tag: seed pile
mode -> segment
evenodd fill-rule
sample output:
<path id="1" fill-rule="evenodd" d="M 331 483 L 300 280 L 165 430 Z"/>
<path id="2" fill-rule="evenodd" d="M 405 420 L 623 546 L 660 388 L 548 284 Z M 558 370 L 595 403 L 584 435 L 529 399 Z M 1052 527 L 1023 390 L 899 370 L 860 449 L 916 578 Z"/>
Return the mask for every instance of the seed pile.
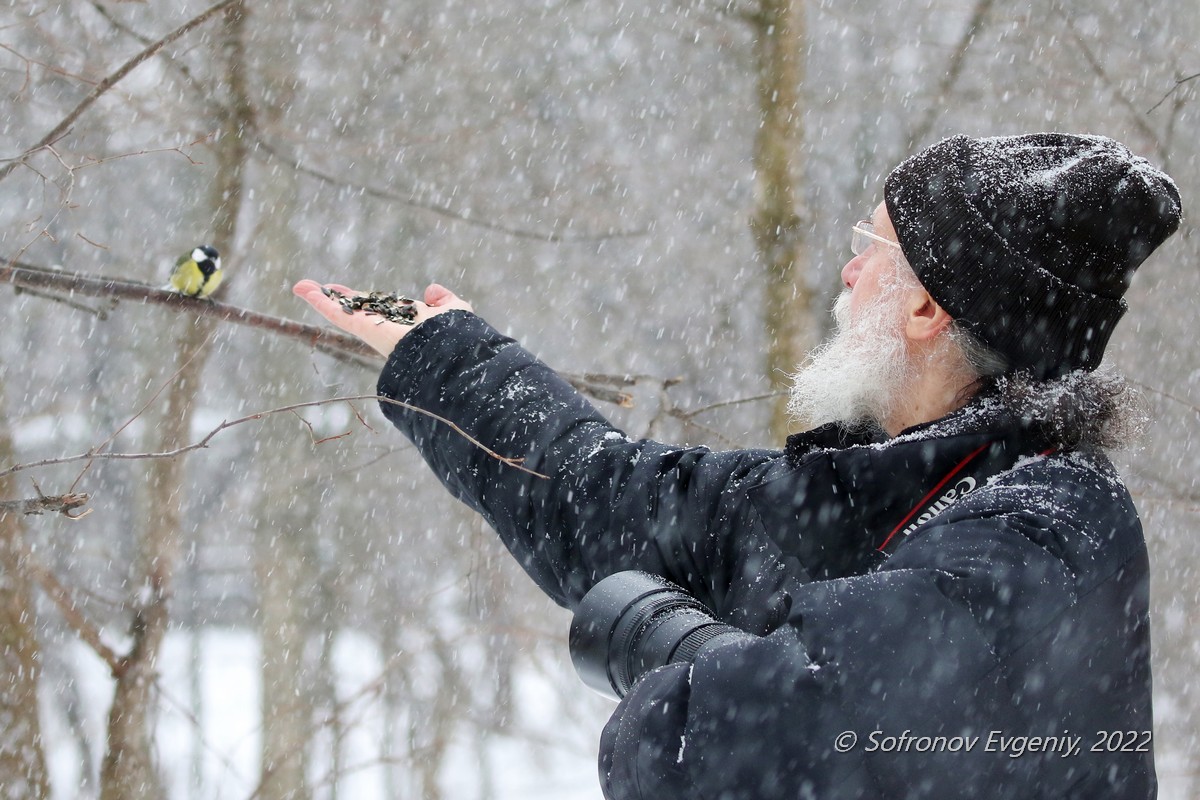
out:
<path id="1" fill-rule="evenodd" d="M 335 298 L 345 313 L 352 314 L 360 310 L 370 314 L 378 315 L 390 321 L 410 326 L 416 324 L 417 310 L 413 299 L 391 293 L 371 292 L 367 294 L 350 297 L 328 287 L 322 287 L 325 296 Z"/>

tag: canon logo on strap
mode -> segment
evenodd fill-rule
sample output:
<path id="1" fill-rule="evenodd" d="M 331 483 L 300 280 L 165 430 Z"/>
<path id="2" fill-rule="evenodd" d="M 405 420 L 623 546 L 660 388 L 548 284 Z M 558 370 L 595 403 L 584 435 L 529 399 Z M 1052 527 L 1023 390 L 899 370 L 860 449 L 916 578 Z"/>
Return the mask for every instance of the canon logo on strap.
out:
<path id="1" fill-rule="evenodd" d="M 976 475 L 959 477 L 967 467 L 991 446 L 991 442 L 985 442 L 970 453 L 942 478 L 895 526 L 876 549 L 881 553 L 890 554 L 891 550 L 888 546 L 903 540 L 912 530 L 934 518 L 937 514 L 954 503 L 960 498 L 976 489 L 980 480 L 986 480 L 990 472 L 983 472 L 976 470 Z M 956 482 L 946 491 L 945 487 L 957 478 Z"/>
<path id="2" fill-rule="evenodd" d="M 963 496 L 974 490 L 978 485 L 975 477 L 967 476 L 961 479 L 952 487 L 938 498 L 907 526 L 902 530 L 901 535 L 906 535 L 919 526 L 929 521 Z"/>

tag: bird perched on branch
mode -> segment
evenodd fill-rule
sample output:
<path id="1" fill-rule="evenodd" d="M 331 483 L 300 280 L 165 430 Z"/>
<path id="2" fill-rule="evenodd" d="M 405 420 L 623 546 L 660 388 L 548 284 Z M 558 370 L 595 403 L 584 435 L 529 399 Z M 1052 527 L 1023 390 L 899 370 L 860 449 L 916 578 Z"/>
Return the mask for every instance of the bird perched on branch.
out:
<path id="1" fill-rule="evenodd" d="M 220 256 L 216 249 L 207 245 L 201 245 L 186 253 L 177 260 L 166 288 L 191 297 L 208 298 L 221 283 L 223 276 L 220 265 Z"/>

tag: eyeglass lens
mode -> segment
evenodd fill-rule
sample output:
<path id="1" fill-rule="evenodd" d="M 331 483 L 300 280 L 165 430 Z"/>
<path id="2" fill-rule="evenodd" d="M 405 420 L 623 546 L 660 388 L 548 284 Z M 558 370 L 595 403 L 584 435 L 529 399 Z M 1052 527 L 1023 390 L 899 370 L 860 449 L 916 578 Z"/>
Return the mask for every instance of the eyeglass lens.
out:
<path id="1" fill-rule="evenodd" d="M 853 255 L 858 256 L 863 254 L 873 244 L 872 240 L 868 234 L 872 231 L 873 225 L 868 221 L 861 221 L 852 226 L 852 233 L 851 250 Z"/>

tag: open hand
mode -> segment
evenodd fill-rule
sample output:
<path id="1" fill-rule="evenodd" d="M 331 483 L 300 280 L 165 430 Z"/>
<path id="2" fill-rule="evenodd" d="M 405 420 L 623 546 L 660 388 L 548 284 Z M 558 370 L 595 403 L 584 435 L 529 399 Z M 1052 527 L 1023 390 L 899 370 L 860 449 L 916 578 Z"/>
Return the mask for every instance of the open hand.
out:
<path id="1" fill-rule="evenodd" d="M 321 284 L 309 279 L 304 279 L 295 284 L 292 292 L 306 301 L 335 326 L 360 339 L 385 357 L 389 355 L 400 340 L 413 326 L 400 324 L 363 311 L 347 314 L 335 298 L 326 296 L 322 290 L 324 285 L 348 297 L 364 293 L 336 284 Z M 446 311 L 457 309 L 472 311 L 471 305 L 443 286 L 433 283 L 426 288 L 423 302 L 417 301 L 415 305 L 417 311 L 416 324 Z"/>

